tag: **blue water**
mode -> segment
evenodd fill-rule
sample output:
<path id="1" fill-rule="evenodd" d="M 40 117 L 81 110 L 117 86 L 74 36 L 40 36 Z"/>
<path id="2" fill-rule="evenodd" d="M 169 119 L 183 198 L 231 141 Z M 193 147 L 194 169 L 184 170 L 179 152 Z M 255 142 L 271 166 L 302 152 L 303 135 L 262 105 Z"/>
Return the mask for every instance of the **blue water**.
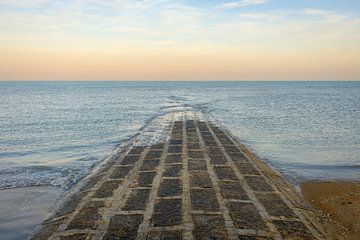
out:
<path id="1" fill-rule="evenodd" d="M 113 149 L 136 134 L 153 119 L 168 112 L 186 110 L 200 111 L 216 119 L 272 166 L 281 172 L 291 180 L 297 182 L 312 179 L 347 179 L 360 180 L 360 82 L 0 82 L 0 189 L 26 186 L 49 185 L 68 188 L 91 171 L 92 167 L 112 154 Z"/>

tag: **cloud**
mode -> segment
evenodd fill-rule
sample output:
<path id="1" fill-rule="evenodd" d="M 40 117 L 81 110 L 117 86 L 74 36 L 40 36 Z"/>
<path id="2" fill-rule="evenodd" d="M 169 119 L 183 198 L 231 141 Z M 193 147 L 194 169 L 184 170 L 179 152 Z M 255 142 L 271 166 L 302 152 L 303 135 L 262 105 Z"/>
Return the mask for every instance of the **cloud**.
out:
<path id="1" fill-rule="evenodd" d="M 250 6 L 264 4 L 268 2 L 267 0 L 241 0 L 239 1 L 229 2 L 219 5 L 219 8 L 225 9 L 229 9 L 245 7 Z"/>
<path id="2" fill-rule="evenodd" d="M 328 22 L 335 23 L 343 21 L 349 19 L 349 17 L 344 15 L 338 14 L 331 11 L 324 10 L 320 9 L 315 9 L 311 8 L 309 9 L 305 9 L 304 12 L 306 15 L 311 17 L 321 19 L 319 20 L 324 20 Z"/>

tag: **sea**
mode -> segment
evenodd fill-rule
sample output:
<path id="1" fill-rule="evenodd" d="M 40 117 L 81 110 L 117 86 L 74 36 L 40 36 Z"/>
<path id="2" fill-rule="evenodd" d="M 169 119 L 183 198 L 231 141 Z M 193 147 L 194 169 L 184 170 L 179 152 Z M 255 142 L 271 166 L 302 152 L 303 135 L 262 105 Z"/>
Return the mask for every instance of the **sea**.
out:
<path id="1" fill-rule="evenodd" d="M 60 81 L 52 82 L 41 81 L 25 82 L 2 81 L 0 85 L 0 196 L 5 190 L 32 187 L 50 187 L 65 191 L 71 189 L 77 182 L 90 173 L 100 164 L 110 158 L 113 152 L 135 136 L 152 133 L 145 129 L 153 129 L 162 124 L 167 115 L 183 111 L 199 112 L 219 123 L 270 165 L 295 184 L 311 180 L 349 180 L 360 181 L 360 82 L 342 81 L 333 82 L 283 81 L 243 81 L 239 82 L 219 81 L 194 81 L 190 82 L 174 81 L 89 81 L 73 82 Z M 155 133 L 161 136 L 161 128 Z"/>

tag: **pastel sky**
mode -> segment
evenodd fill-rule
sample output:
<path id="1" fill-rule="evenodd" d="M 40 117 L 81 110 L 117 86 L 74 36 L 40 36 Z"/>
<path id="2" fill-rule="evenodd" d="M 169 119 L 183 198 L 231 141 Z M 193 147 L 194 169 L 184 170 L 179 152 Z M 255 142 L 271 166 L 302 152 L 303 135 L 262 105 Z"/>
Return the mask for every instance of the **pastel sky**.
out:
<path id="1" fill-rule="evenodd" d="M 194 0 L 0 0 L 0 80 L 360 80 L 360 0 Z"/>

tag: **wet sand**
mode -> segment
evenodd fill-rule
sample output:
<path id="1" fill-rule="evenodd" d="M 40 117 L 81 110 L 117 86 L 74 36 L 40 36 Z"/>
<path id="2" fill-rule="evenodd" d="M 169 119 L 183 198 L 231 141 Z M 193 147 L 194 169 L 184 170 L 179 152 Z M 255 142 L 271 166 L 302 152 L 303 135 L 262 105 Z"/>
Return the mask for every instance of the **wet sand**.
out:
<path id="1" fill-rule="evenodd" d="M 50 187 L 27 187 L 25 188 L 21 188 L 0 190 L 0 239 L 13 240 L 22 240 L 26 239 L 36 226 L 49 217 L 58 199 L 62 192 L 58 188 Z"/>
<path id="2" fill-rule="evenodd" d="M 360 183 L 342 182 L 314 182 L 307 182 L 301 185 L 301 189 L 304 197 L 310 205 L 314 208 L 322 211 L 325 215 L 322 223 L 324 230 L 333 236 L 338 239 L 343 239 L 356 240 L 360 239 Z"/>

